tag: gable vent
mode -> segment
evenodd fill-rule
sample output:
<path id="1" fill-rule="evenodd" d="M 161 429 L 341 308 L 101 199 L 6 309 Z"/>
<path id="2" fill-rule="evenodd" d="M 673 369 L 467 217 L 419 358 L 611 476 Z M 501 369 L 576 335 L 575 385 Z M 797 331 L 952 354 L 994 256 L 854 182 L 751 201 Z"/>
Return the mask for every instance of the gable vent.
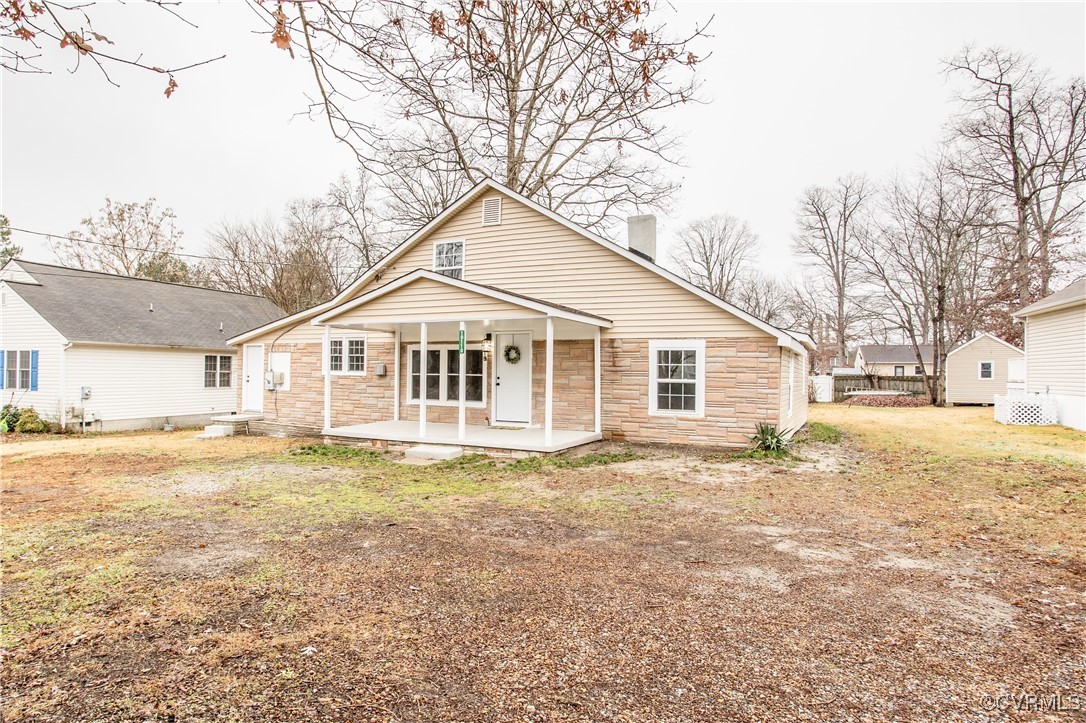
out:
<path id="1" fill-rule="evenodd" d="M 501 221 L 502 200 L 500 196 L 483 199 L 482 220 L 481 225 L 485 226 L 500 225 Z"/>

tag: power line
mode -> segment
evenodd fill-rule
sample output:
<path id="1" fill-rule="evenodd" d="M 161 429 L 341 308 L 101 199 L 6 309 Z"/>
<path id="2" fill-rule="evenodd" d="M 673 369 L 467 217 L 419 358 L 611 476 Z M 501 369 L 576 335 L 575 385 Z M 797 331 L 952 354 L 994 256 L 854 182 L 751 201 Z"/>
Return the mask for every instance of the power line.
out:
<path id="1" fill-rule="evenodd" d="M 307 268 L 324 269 L 329 267 L 316 264 L 293 262 L 280 262 L 212 256 L 171 251 L 164 251 L 152 248 L 130 246 L 44 232 L 9 226 L 11 231 L 44 237 L 50 241 L 54 239 L 133 251 L 151 252 L 176 257 L 216 261 L 235 264 L 242 264 L 263 265 L 275 267 L 289 266 Z M 344 267 L 339 265 L 331 265 L 332 269 L 336 271 L 346 268 L 347 270 L 354 269 L 357 276 L 367 267 L 361 265 Z"/>

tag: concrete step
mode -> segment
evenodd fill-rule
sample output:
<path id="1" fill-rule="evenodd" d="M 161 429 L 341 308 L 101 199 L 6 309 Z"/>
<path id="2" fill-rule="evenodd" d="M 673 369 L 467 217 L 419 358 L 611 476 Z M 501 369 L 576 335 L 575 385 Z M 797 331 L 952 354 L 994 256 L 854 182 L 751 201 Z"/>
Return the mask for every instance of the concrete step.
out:
<path id="1" fill-rule="evenodd" d="M 405 452 L 405 458 L 411 460 L 449 460 L 458 458 L 463 455 L 463 451 L 462 447 L 441 445 L 428 445 L 424 444 L 415 446 Z"/>
<path id="2" fill-rule="evenodd" d="M 233 425 L 221 424 L 223 425 L 205 425 L 204 432 L 196 436 L 197 439 L 202 439 L 221 438 L 229 436 L 233 436 L 235 430 Z"/>

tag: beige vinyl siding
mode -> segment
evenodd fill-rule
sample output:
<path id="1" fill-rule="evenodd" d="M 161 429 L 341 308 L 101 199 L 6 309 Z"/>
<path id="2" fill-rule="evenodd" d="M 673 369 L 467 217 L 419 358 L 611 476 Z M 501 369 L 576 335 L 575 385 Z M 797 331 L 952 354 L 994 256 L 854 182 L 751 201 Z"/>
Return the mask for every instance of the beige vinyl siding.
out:
<path id="1" fill-rule="evenodd" d="M 491 318 L 513 318 L 544 315 L 519 305 L 429 279 L 419 279 L 405 286 L 334 317 L 331 321 L 341 324 L 360 322 L 379 322 L 383 320 L 406 321 L 430 321 L 445 320 L 449 321 Z"/>
<path id="2" fill-rule="evenodd" d="M 21 407 L 34 407 L 42 417 L 59 422 L 63 403 L 62 382 L 66 339 L 6 283 L 0 283 L 0 350 L 38 350 L 38 391 L 2 389 L 2 403 L 13 403 Z"/>
<path id="3" fill-rule="evenodd" d="M 464 239 L 464 280 L 497 287 L 604 317 L 614 322 L 614 328 L 604 331 L 605 336 L 621 338 L 686 337 L 766 337 L 770 335 L 651 271 L 644 268 L 509 197 L 504 197 L 501 225 L 481 226 L 483 194 L 384 269 L 381 281 L 371 283 L 362 293 L 394 280 L 418 268 L 432 270 L 434 242 Z"/>
<path id="4" fill-rule="evenodd" d="M 105 421 L 125 420 L 232 412 L 236 410 L 236 387 L 240 378 L 240 358 L 228 350 L 210 352 L 161 348 L 82 345 L 76 344 L 67 351 L 66 388 L 69 400 L 79 400 L 80 387 L 91 387 L 91 397 L 83 402 L 68 402 L 83 405 L 88 420 L 93 413 Z M 204 355 L 213 353 L 233 357 L 231 387 L 204 388 Z"/>
<path id="5" fill-rule="evenodd" d="M 947 401 L 951 403 L 966 404 L 993 404 L 993 396 L 1006 394 L 1008 378 L 1008 360 L 1023 358 L 1023 352 L 1011 348 L 987 336 L 982 336 L 948 356 L 946 362 L 947 392 Z M 979 363 L 983 362 L 993 362 L 993 379 L 979 379 Z"/>
<path id="6" fill-rule="evenodd" d="M 1028 392 L 1081 397 L 1086 395 L 1086 305 L 1081 304 L 1070 308 L 1028 316 L 1026 323 L 1026 373 Z"/>

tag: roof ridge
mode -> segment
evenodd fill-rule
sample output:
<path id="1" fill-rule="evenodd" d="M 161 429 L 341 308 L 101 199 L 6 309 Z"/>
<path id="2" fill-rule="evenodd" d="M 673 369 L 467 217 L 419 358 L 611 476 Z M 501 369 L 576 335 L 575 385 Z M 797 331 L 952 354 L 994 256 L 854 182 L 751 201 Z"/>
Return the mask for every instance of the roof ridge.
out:
<path id="1" fill-rule="evenodd" d="M 103 276 L 111 278 L 175 286 L 225 294 L 250 297 L 271 301 L 265 296 L 244 292 L 239 292 L 185 283 L 165 281 L 121 274 L 85 269 L 29 260 L 14 257 L 10 260 L 22 264 L 29 264 L 75 272 L 83 274 Z M 10 283 L 31 283 L 4 279 Z M 52 274 L 57 277 L 62 275 Z"/>

